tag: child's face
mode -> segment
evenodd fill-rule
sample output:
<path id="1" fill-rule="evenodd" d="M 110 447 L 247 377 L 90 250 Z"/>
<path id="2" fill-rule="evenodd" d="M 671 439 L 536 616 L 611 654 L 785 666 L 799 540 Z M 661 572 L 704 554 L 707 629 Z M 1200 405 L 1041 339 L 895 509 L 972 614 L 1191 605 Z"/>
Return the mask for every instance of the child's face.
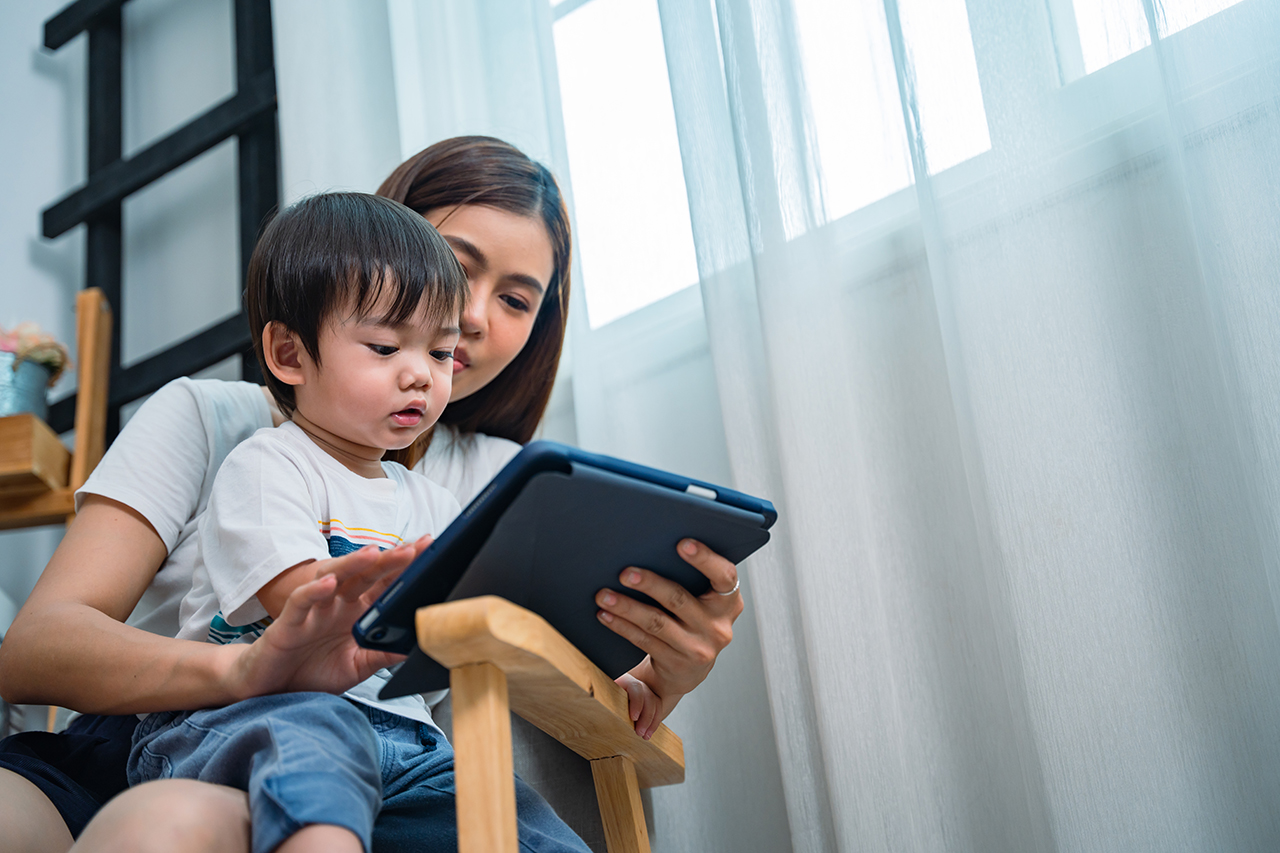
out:
<path id="1" fill-rule="evenodd" d="M 357 318 L 340 311 L 320 330 L 319 343 L 320 362 L 319 366 L 302 351 L 299 355 L 304 382 L 296 388 L 297 410 L 309 421 L 344 440 L 360 446 L 382 450 L 405 448 L 436 422 L 451 397 L 453 351 L 458 340 L 457 317 L 431 323 L 420 313 L 403 325 L 389 325 L 378 319 L 388 306 L 376 305 L 366 318 Z"/>

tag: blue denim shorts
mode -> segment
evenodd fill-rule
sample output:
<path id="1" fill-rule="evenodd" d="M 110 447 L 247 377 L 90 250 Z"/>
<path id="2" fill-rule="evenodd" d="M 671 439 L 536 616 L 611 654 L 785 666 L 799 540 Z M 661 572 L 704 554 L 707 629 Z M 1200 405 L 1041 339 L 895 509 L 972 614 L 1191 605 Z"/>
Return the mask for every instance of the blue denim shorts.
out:
<path id="1" fill-rule="evenodd" d="M 129 784 L 164 778 L 189 778 L 238 788 L 249 793 L 253 853 L 267 853 L 305 825 L 320 823 L 346 827 L 361 839 L 367 852 L 457 850 L 453 751 L 438 728 L 324 693 L 297 693 L 255 698 L 219 709 L 151 715 L 138 726 L 129 760 Z M 518 832 L 522 849 L 529 851 L 588 853 L 588 849 L 534 790 L 516 778 Z"/>

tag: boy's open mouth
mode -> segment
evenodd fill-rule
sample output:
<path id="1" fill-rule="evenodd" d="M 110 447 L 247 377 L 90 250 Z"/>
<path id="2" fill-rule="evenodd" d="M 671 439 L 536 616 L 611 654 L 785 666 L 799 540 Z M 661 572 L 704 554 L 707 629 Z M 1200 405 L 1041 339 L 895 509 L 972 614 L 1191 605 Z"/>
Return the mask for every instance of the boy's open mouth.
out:
<path id="1" fill-rule="evenodd" d="M 392 413 L 391 417 L 398 425 L 405 426 L 415 426 L 422 420 L 424 413 L 424 409 L 414 406 Z"/>

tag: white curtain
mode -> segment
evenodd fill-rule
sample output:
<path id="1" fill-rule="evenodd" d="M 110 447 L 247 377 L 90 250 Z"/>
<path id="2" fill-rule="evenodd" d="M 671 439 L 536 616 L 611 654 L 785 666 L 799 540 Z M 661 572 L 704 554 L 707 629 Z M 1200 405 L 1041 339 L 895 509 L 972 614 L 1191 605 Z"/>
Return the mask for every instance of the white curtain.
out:
<path id="1" fill-rule="evenodd" d="M 1280 361 L 1280 3 L 1246 0 L 1185 26 L 1197 0 L 1133 0 L 1126 20 L 1122 0 L 848 0 L 659 0 L 712 353 L 732 468 L 738 487 L 773 497 L 782 515 L 774 543 L 751 564 L 751 603 L 758 622 L 795 851 L 1186 851 L 1280 849 Z M 1091 42 L 1090 6 L 1104 16 L 1102 48 Z"/>

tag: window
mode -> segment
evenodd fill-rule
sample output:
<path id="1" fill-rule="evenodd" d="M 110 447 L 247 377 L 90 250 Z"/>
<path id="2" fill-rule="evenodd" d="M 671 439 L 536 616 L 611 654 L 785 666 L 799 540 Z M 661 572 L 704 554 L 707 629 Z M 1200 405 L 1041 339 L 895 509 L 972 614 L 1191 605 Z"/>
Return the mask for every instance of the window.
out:
<path id="1" fill-rule="evenodd" d="M 554 7 L 554 35 L 583 283 L 589 323 L 594 329 L 697 283 L 698 273 L 662 36 L 656 0 L 567 0 Z"/>
<path id="2" fill-rule="evenodd" d="M 1150 31 L 1142 0 L 1049 0 L 1051 13 L 1054 21 L 1060 55 L 1078 55 L 1078 61 L 1070 59 L 1063 60 L 1065 82 L 1096 71 L 1150 45 Z M 1157 32 L 1163 38 L 1178 32 L 1240 2 L 1240 0 L 1151 0 L 1156 14 Z"/>
<path id="3" fill-rule="evenodd" d="M 590 328 L 597 328 L 696 283 L 698 275 L 657 0 L 563 0 L 553 4 L 555 45 L 584 289 Z M 833 221 L 912 185 L 912 168 L 888 26 L 882 0 L 793 0 L 796 57 L 802 68 L 822 210 L 813 212 L 817 223 Z M 899 19 L 929 172 L 938 173 L 991 148 L 965 0 L 898 0 Z M 791 47 L 761 50 L 772 61 Z M 790 72 L 779 66 L 779 79 Z"/>
<path id="4" fill-rule="evenodd" d="M 882 1 L 834 2 L 830 0 L 794 0 L 798 44 L 820 165 L 826 221 L 837 219 L 912 184 L 910 157 L 889 32 Z M 911 69 L 926 158 L 931 175 L 951 167 L 991 148 L 964 0 L 900 0 L 898 7 L 905 49 Z"/>

